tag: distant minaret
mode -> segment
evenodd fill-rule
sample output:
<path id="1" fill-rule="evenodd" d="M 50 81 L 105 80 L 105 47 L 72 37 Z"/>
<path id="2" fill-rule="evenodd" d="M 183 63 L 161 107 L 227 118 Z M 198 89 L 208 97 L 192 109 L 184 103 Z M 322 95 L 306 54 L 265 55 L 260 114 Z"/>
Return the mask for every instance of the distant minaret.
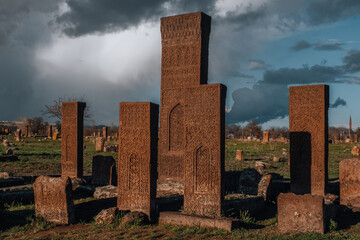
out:
<path id="1" fill-rule="evenodd" d="M 352 123 L 351 116 L 350 114 L 349 125 L 349 138 L 351 136 L 352 128 Z"/>

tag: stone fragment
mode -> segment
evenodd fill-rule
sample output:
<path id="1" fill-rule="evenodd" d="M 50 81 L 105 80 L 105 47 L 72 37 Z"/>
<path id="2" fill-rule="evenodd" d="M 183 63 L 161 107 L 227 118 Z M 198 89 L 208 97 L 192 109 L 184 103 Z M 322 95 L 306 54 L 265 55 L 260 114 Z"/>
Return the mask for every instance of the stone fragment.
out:
<path id="1" fill-rule="evenodd" d="M 2 144 L 4 147 L 8 147 L 9 145 L 9 144 L 8 140 L 4 139 L 6 140 L 3 140 Z"/>
<path id="2" fill-rule="evenodd" d="M 145 213 L 150 220 L 154 220 L 156 208 L 155 204 L 156 198 L 156 190 L 157 184 L 156 180 L 157 172 L 157 156 L 158 122 L 158 117 L 159 105 L 148 102 L 128 103 L 120 103 L 119 132 L 118 175 L 118 192 L 117 207 L 121 210 L 127 210 Z"/>
<path id="3" fill-rule="evenodd" d="M 133 211 L 135 212 L 130 212 L 125 215 L 122 219 L 120 223 L 120 225 L 130 225 L 134 224 L 139 225 L 147 224 L 149 221 L 149 219 L 147 215 L 142 212 Z"/>
<path id="4" fill-rule="evenodd" d="M 116 185 L 117 180 L 116 167 L 115 161 L 113 157 L 111 156 L 106 156 L 96 155 L 98 156 L 93 156 L 92 169 L 92 182 L 90 182 L 94 185 Z"/>
<path id="5" fill-rule="evenodd" d="M 236 150 L 236 160 L 237 160 L 241 161 L 244 160 L 243 155 L 243 150 Z"/>
<path id="6" fill-rule="evenodd" d="M 6 150 L 5 155 L 14 155 L 14 149 L 11 148 Z"/>
<path id="7" fill-rule="evenodd" d="M 103 209 L 97 216 L 96 215 L 94 219 L 97 224 L 111 224 L 115 222 L 116 217 L 119 213 L 117 207 L 111 207 L 113 208 Z"/>
<path id="8" fill-rule="evenodd" d="M 33 186 L 34 192 L 35 209 L 35 213 L 36 217 L 40 217 L 49 222 L 53 222 L 61 224 L 69 224 L 74 222 L 75 218 L 75 214 L 73 202 L 72 197 L 72 186 L 71 181 L 69 177 L 54 178 L 45 176 L 39 176 L 36 180 Z"/>
<path id="9" fill-rule="evenodd" d="M 118 152 L 118 146 L 114 145 L 116 146 L 105 146 L 104 151 L 105 152 Z"/>
<path id="10" fill-rule="evenodd" d="M 95 188 L 94 194 L 94 198 L 98 199 L 111 198 L 117 197 L 118 193 L 117 187 L 112 185 L 107 185 L 109 186 L 99 187 Z"/>
<path id="11" fill-rule="evenodd" d="M 289 232 L 308 233 L 312 233 L 316 232 L 324 234 L 325 230 L 324 207 L 324 201 L 323 196 L 316 196 L 308 194 L 302 195 L 297 195 L 293 193 L 281 193 L 278 198 L 277 204 L 278 208 L 278 228 L 280 232 Z"/>
<path id="12" fill-rule="evenodd" d="M 360 160 L 356 158 L 353 159 L 348 159 L 342 160 L 339 164 L 339 170 L 340 192 L 340 204 L 351 207 L 355 207 L 360 208 Z"/>
<path id="13" fill-rule="evenodd" d="M 280 162 L 280 157 L 278 157 L 274 156 L 273 158 L 273 162 Z"/>
<path id="14" fill-rule="evenodd" d="M 269 202 L 276 199 L 277 195 L 281 192 L 275 187 L 273 187 L 273 180 L 281 180 L 282 178 L 283 177 L 278 174 L 273 173 L 270 173 L 263 175 L 258 185 L 258 191 L 257 195 L 260 196 L 261 196 L 265 199 L 264 200 Z"/>
<path id="15" fill-rule="evenodd" d="M 83 175 L 83 133 L 84 111 L 87 103 L 79 102 L 62 102 L 62 112 L 61 135 L 61 174 L 63 177 L 66 176 L 73 178 L 81 178 Z"/>
<path id="16" fill-rule="evenodd" d="M 289 88 L 289 117 L 290 139 L 290 163 L 291 191 L 298 194 L 310 193 L 316 195 L 320 195 L 324 196 L 328 177 L 328 117 L 329 95 L 329 85 L 307 85 L 305 86 L 295 86 Z"/>
<path id="17" fill-rule="evenodd" d="M 12 176 L 12 174 L 8 172 L 0 172 L 0 179 L 6 179 Z"/>
<path id="18" fill-rule="evenodd" d="M 360 154 L 360 149 L 356 146 L 354 146 L 351 150 L 351 154 L 355 156 L 359 156 Z"/>

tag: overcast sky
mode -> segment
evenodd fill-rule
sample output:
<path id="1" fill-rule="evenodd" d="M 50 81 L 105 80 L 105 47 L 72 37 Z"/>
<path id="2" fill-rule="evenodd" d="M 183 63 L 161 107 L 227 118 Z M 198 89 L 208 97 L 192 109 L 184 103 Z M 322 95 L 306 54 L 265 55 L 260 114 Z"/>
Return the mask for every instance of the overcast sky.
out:
<path id="1" fill-rule="evenodd" d="M 212 16 L 212 31 L 210 37 L 209 72 L 209 83 L 223 83 L 228 87 L 226 122 L 231 123 L 243 123 L 254 118 L 266 128 L 273 126 L 288 126 L 288 85 L 323 83 L 330 85 L 330 104 L 329 117 L 330 125 L 346 124 L 351 113 L 354 126 L 360 125 L 360 74 L 360 55 L 359 28 L 360 0 L 209 0 L 133 0 L 129 1 L 113 0 L 0 0 L 0 120 L 18 120 L 20 116 L 29 117 L 41 116 L 40 112 L 44 104 L 50 104 L 59 97 L 84 97 L 92 112 L 96 124 L 118 124 L 118 103 L 124 101 L 151 101 L 159 104 L 161 59 L 160 17 L 202 11 Z"/>

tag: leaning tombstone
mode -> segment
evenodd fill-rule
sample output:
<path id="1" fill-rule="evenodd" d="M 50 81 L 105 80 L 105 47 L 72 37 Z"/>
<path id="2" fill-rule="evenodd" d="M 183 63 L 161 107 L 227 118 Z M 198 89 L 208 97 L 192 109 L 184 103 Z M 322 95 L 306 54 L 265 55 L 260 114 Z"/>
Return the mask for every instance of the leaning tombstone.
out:
<path id="1" fill-rule="evenodd" d="M 72 186 L 71 181 L 69 177 L 63 177 L 57 178 L 45 176 L 38 177 L 33 185 L 34 190 L 35 212 L 35 216 L 43 218 L 45 221 L 57 223 L 62 224 L 69 224 L 74 222 L 75 218 L 75 211 L 72 196 Z"/>

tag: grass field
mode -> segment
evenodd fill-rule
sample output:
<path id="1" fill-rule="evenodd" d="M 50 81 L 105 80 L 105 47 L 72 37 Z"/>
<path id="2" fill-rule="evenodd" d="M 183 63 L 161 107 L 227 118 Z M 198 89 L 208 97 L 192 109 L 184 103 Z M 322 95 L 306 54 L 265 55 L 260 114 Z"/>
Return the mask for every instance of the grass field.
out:
<path id="1" fill-rule="evenodd" d="M 353 218 L 352 226 L 344 230 L 339 223 L 339 229 L 335 231 L 336 225 L 332 226 L 332 231 L 324 236 L 317 234 L 302 234 L 298 235 L 280 234 L 277 230 L 277 224 L 276 215 L 271 215 L 267 218 L 242 214 L 243 227 L 230 233 L 218 230 L 183 227 L 148 225 L 132 225 L 121 228 L 118 224 L 106 225 L 96 225 L 93 220 L 81 222 L 77 224 L 66 226 L 58 226 L 43 221 L 34 217 L 34 205 L 11 204 L 0 210 L 0 239 L 15 239 L 19 238 L 28 239 L 360 239 L 360 217 L 355 214 L 349 217 Z M 31 175 L 60 175 L 61 141 L 44 140 L 43 138 L 25 138 L 23 142 L 17 143 L 11 135 L 8 139 L 18 150 L 14 150 L 20 161 L 14 162 L 0 162 L 0 172 L 4 171 L 11 172 L 14 176 Z M 234 140 L 226 140 L 226 171 L 238 171 L 250 167 L 254 167 L 255 161 L 261 161 L 269 163 L 274 167 L 265 170 L 265 172 L 276 172 L 289 179 L 289 168 L 287 162 L 287 157 L 283 155 L 283 151 L 289 154 L 289 144 L 278 142 L 271 143 L 266 145 L 259 142 L 245 142 Z M 340 160 L 352 157 L 351 148 L 356 144 L 343 143 L 343 144 L 329 144 L 329 179 L 338 179 L 338 166 Z M 107 153 L 95 151 L 95 145 L 90 139 L 84 142 L 84 175 L 91 175 L 92 156 L 99 154 L 112 156 L 117 160 L 117 153 Z M 244 150 L 245 161 L 240 162 L 235 159 L 235 154 L 237 149 Z M 281 162 L 273 162 L 273 157 L 281 157 Z M 0 154 L 4 153 L 6 149 L 1 144 Z M 79 204 L 82 200 L 75 200 L 75 204 Z M 108 145 L 116 145 L 115 141 Z M 274 210 L 274 205 L 269 207 Z"/>

